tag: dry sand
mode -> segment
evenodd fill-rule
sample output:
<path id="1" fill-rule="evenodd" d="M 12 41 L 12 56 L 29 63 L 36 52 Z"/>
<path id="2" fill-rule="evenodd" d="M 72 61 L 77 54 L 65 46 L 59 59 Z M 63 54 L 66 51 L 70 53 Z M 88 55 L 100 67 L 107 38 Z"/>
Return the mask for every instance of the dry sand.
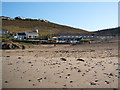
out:
<path id="1" fill-rule="evenodd" d="M 30 48 L 23 50 L 3 50 L 3 53 L 2 60 L 3 69 L 2 76 L 3 74 L 2 83 L 3 88 L 117 88 L 118 86 L 118 70 L 119 72 L 118 65 L 118 44 L 116 43 L 102 43 L 100 44 L 85 44 L 72 46 L 66 45 L 59 45 L 55 46 L 51 45 L 36 46 L 36 48 Z"/>

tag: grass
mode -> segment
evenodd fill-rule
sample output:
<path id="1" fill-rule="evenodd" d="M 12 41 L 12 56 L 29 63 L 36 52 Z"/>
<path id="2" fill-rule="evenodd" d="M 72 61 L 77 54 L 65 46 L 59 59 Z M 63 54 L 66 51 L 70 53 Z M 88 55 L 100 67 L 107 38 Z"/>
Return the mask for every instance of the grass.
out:
<path id="1" fill-rule="evenodd" d="M 30 41 L 24 40 L 11 39 L 14 43 L 15 42 L 26 45 L 39 45 L 37 44 L 39 43 Z"/>
<path id="2" fill-rule="evenodd" d="M 12 36 L 11 34 L 0 34 L 0 37 L 4 38 L 8 38 Z"/>
<path id="3" fill-rule="evenodd" d="M 13 41 L 7 38 L 2 38 L 2 42 L 12 43 L 11 42 Z"/>
<path id="4" fill-rule="evenodd" d="M 60 34 L 71 33 L 69 34 L 76 33 L 88 33 L 88 32 L 84 30 L 71 27 L 57 24 L 50 22 L 36 21 L 30 21 L 16 20 L 2 20 L 2 28 L 5 29 L 9 30 L 11 32 L 21 32 L 33 30 L 37 29 L 39 30 L 39 34 L 42 36 L 45 36 L 51 33 L 52 34 L 58 34 L 62 33 Z"/>
<path id="5" fill-rule="evenodd" d="M 39 45 L 37 44 L 29 43 L 23 42 L 16 42 L 23 45 Z"/>

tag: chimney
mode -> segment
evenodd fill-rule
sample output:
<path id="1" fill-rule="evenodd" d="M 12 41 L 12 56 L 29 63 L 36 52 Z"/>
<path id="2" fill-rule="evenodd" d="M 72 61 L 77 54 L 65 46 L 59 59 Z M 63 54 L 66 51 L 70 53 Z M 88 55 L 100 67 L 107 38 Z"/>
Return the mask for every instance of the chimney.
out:
<path id="1" fill-rule="evenodd" d="M 38 29 L 36 29 L 37 34 L 38 33 Z"/>

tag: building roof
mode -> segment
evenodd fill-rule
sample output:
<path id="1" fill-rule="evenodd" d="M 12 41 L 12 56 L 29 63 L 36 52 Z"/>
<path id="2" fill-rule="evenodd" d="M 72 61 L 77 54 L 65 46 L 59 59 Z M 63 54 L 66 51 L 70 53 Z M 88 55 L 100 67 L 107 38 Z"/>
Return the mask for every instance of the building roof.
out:
<path id="1" fill-rule="evenodd" d="M 38 34 L 36 30 L 32 30 L 34 31 L 28 31 L 24 33 L 31 35 L 35 35 L 38 36 Z"/>
<path id="2" fill-rule="evenodd" d="M 37 33 L 37 31 L 33 30 L 35 31 L 26 31 L 26 33 Z"/>
<path id="3" fill-rule="evenodd" d="M 98 34 L 86 33 L 82 33 L 80 34 L 62 34 L 54 35 L 54 37 L 74 37 L 87 36 L 112 36 L 114 35 L 110 35 Z"/>
<path id="4" fill-rule="evenodd" d="M 24 33 L 16 33 L 19 35 L 27 35 Z"/>

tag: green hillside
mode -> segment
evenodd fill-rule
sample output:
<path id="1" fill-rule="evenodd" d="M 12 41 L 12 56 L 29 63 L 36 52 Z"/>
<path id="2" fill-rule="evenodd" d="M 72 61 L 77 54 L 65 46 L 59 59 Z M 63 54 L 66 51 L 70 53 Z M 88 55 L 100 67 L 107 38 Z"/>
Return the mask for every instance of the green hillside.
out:
<path id="1" fill-rule="evenodd" d="M 33 30 L 38 29 L 40 34 L 40 35 L 44 36 L 50 34 L 66 34 L 70 33 L 68 34 L 83 33 L 87 33 L 87 31 L 81 29 L 77 29 L 72 27 L 61 25 L 46 21 L 42 20 L 34 20 L 30 19 L 32 20 L 2 20 L 2 28 L 5 29 L 6 29 L 11 32 L 21 32 Z"/>

